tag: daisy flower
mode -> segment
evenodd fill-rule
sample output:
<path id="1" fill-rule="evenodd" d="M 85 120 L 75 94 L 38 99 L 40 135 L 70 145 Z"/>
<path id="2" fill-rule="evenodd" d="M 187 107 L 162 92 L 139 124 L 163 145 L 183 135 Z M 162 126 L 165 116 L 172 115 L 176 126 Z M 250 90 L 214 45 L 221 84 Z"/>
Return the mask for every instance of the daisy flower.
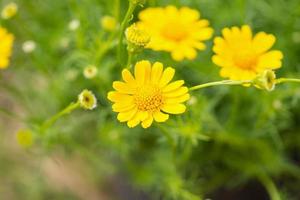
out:
<path id="1" fill-rule="evenodd" d="M 6 29 L 1 27 L 0 28 L 0 69 L 2 69 L 6 68 L 9 64 L 9 59 L 11 55 L 12 51 L 13 41 L 14 41 L 14 37 L 12 34 L 8 33 Z"/>
<path id="2" fill-rule="evenodd" d="M 164 8 L 148 8 L 144 10 L 139 13 L 139 20 L 138 25 L 144 27 L 151 36 L 151 40 L 147 47 L 153 50 L 158 51 L 165 51 L 170 52 L 173 59 L 177 61 L 180 61 L 186 58 L 190 60 L 195 59 L 197 55 L 197 50 L 204 50 L 206 45 L 202 42 L 211 38 L 213 33 L 213 29 L 209 27 L 209 23 L 208 20 L 200 19 L 200 15 L 199 11 L 187 7 L 183 7 L 179 9 L 173 6 L 168 6 Z"/>
<path id="3" fill-rule="evenodd" d="M 142 127 L 146 128 L 150 127 L 153 121 L 160 122 L 164 122 L 169 119 L 169 114 L 180 114 L 185 112 L 186 107 L 183 103 L 189 99 L 188 88 L 183 86 L 184 81 L 182 80 L 171 82 L 175 73 L 174 69 L 170 67 L 163 69 L 163 64 L 159 62 L 154 63 L 153 65 L 148 61 L 141 61 L 135 64 L 134 77 L 128 69 L 124 69 L 122 72 L 123 81 L 117 81 L 113 82 L 113 88 L 117 91 L 112 91 L 108 93 L 108 99 L 114 103 L 112 107 L 113 111 L 119 113 L 117 119 L 121 122 L 127 122 L 128 127 L 132 128 L 141 123 Z"/>
<path id="4" fill-rule="evenodd" d="M 9 3 L 5 6 L 1 12 L 1 17 L 4 19 L 9 19 L 16 15 L 17 11 L 18 11 L 18 7 L 16 3 L 12 2 L 10 3 Z"/>
<path id="5" fill-rule="evenodd" d="M 213 62 L 217 65 L 221 67 L 220 75 L 225 78 L 228 78 L 232 80 L 252 80 L 260 74 L 266 70 L 273 70 L 281 67 L 283 55 L 281 51 L 277 50 L 270 50 L 274 44 L 276 39 L 274 35 L 261 32 L 253 36 L 251 29 L 248 25 L 245 25 L 240 28 L 236 27 L 228 28 L 223 28 L 222 33 L 223 37 L 216 37 L 214 40 L 214 45 L 213 50 L 215 54 L 212 58 Z"/>
<path id="6" fill-rule="evenodd" d="M 94 94 L 90 91 L 85 89 L 86 90 L 84 90 L 80 93 L 78 97 L 78 101 L 81 107 L 87 110 L 92 110 L 97 107 L 97 100 Z"/>

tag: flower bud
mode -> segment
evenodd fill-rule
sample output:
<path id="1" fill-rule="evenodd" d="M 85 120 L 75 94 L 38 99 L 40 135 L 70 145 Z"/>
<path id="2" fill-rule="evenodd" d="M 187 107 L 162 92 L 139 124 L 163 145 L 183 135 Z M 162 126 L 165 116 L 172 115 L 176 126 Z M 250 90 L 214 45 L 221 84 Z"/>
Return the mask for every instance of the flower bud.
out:
<path id="1" fill-rule="evenodd" d="M 115 18 L 110 16 L 105 16 L 101 18 L 100 22 L 103 29 L 107 31 L 113 31 L 115 30 L 117 26 L 117 22 Z"/>
<path id="2" fill-rule="evenodd" d="M 131 26 L 126 29 L 125 34 L 128 44 L 128 50 L 132 52 L 134 52 L 142 50 L 150 41 L 150 36 L 143 28 L 139 27 L 135 24 L 132 24 Z"/>
<path id="3" fill-rule="evenodd" d="M 12 2 L 8 4 L 3 8 L 3 9 L 1 13 L 1 17 L 4 19 L 9 19 L 16 15 L 17 11 L 18 11 L 18 7 L 16 3 Z"/>
<path id="4" fill-rule="evenodd" d="M 86 90 L 84 90 L 80 93 L 78 97 L 78 101 L 81 107 L 87 110 L 94 110 L 92 109 L 96 108 L 97 104 L 97 100 L 93 93 L 91 91 L 84 89 Z"/>
<path id="5" fill-rule="evenodd" d="M 254 86 L 255 86 L 260 89 L 264 89 L 268 91 L 270 91 L 274 90 L 276 83 L 276 74 L 271 70 L 266 70 L 260 74 L 255 78 L 253 82 Z"/>

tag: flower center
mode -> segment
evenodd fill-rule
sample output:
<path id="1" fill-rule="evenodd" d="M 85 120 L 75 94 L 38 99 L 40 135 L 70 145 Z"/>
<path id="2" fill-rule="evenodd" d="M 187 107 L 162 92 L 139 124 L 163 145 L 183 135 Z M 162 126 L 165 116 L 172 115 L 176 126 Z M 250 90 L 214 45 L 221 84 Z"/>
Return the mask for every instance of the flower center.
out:
<path id="1" fill-rule="evenodd" d="M 182 40 L 186 37 L 188 33 L 184 27 L 183 25 L 178 22 L 168 22 L 170 23 L 166 23 L 163 28 L 161 33 L 163 37 L 164 37 L 168 39 L 173 40 L 178 42 Z"/>
<path id="2" fill-rule="evenodd" d="M 255 69 L 255 68 L 257 64 L 257 56 L 248 54 L 240 54 L 236 56 L 235 55 L 234 61 L 235 65 L 236 65 L 240 68 L 248 70 Z"/>
<path id="3" fill-rule="evenodd" d="M 139 110 L 144 111 L 153 111 L 159 109 L 163 104 L 163 99 L 161 90 L 157 86 L 153 85 L 146 85 L 139 87 L 134 95 L 134 101 L 137 106 Z"/>

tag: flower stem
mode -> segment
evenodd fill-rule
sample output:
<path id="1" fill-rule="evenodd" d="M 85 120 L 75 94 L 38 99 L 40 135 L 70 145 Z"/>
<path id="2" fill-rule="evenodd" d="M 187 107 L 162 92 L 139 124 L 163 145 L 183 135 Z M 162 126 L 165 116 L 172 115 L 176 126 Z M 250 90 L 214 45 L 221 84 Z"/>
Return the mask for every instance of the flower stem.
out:
<path id="1" fill-rule="evenodd" d="M 129 69 L 131 69 L 132 65 L 133 52 L 129 51 L 128 52 L 128 56 L 126 68 Z"/>
<path id="2" fill-rule="evenodd" d="M 137 4 L 131 2 L 133 1 L 129 1 L 129 6 L 125 16 L 121 24 L 119 36 L 118 50 L 117 55 L 118 53 L 118 59 L 119 63 L 123 64 L 124 63 L 122 58 L 123 44 L 123 39 L 125 30 L 128 25 L 129 21 L 130 22 L 132 14 L 134 11 L 137 5 Z"/>
<path id="3" fill-rule="evenodd" d="M 271 199 L 272 200 L 281 200 L 280 194 L 275 184 L 272 180 L 271 178 L 266 175 L 262 175 L 258 177 L 261 182 L 264 186 L 269 194 L 269 195 Z"/>
<path id="4" fill-rule="evenodd" d="M 253 82 L 249 80 L 238 81 L 230 80 L 224 80 L 222 81 L 210 82 L 208 83 L 197 85 L 189 88 L 190 91 L 196 90 L 208 87 L 222 85 L 237 85 L 250 84 Z"/>
<path id="5" fill-rule="evenodd" d="M 300 83 L 300 79 L 292 78 L 280 78 L 276 80 L 276 84 L 278 84 L 286 82 L 296 82 Z"/>
<path id="6" fill-rule="evenodd" d="M 51 126 L 61 117 L 70 113 L 74 110 L 78 108 L 79 108 L 80 104 L 79 102 L 74 103 L 73 101 L 72 103 L 61 111 L 59 112 L 55 115 L 48 119 L 42 124 L 41 128 L 41 132 L 43 132 Z"/>

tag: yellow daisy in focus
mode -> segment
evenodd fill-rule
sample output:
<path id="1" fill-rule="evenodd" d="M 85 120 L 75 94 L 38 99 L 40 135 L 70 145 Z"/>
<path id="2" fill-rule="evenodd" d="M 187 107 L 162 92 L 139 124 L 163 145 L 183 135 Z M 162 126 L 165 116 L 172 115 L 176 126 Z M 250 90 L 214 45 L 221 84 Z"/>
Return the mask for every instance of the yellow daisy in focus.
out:
<path id="1" fill-rule="evenodd" d="M 236 27 L 228 28 L 223 28 L 222 33 L 223 37 L 216 37 L 214 41 L 214 45 L 213 50 L 215 54 L 212 58 L 214 63 L 222 68 L 220 72 L 220 76 L 234 80 L 252 80 L 260 74 L 266 70 L 273 70 L 281 67 L 283 55 L 281 51 L 277 50 L 273 50 L 269 51 L 274 44 L 276 39 L 274 35 L 261 32 L 253 36 L 251 29 L 248 25 L 245 25 L 240 28 Z"/>
<path id="2" fill-rule="evenodd" d="M 14 41 L 14 37 L 12 34 L 8 33 L 6 29 L 1 27 L 0 28 L 0 69 L 2 69 L 6 68 L 9 64 L 9 59 L 11 55 L 12 51 L 13 41 Z"/>
<path id="3" fill-rule="evenodd" d="M 164 70 L 162 63 L 157 62 L 152 65 L 149 61 L 141 61 L 135 64 L 134 77 L 128 69 L 123 69 L 122 74 L 123 82 L 119 81 L 115 81 L 113 84 L 113 88 L 117 91 L 108 92 L 108 99 L 114 103 L 112 107 L 114 112 L 118 112 L 119 113 L 117 117 L 120 122 L 127 122 L 127 125 L 131 128 L 136 126 L 141 122 L 142 127 L 146 128 L 150 127 L 153 121 L 164 122 L 169 118 L 169 114 L 180 114 L 185 112 L 186 107 L 183 103 L 189 99 L 188 88 L 183 86 L 184 81 L 180 80 L 170 83 L 176 71 L 173 68 L 169 67 Z"/>
<path id="4" fill-rule="evenodd" d="M 144 27 L 151 36 L 151 40 L 147 47 L 156 51 L 164 51 L 171 52 L 172 58 L 177 61 L 180 61 L 186 58 L 190 60 L 195 59 L 197 55 L 197 50 L 204 50 L 207 46 L 202 42 L 211 38 L 213 33 L 213 29 L 209 27 L 209 23 L 208 20 L 200 19 L 200 13 L 196 10 L 187 7 L 183 7 L 179 9 L 173 6 L 168 6 L 164 8 L 148 8 L 140 12 L 138 25 Z"/>

